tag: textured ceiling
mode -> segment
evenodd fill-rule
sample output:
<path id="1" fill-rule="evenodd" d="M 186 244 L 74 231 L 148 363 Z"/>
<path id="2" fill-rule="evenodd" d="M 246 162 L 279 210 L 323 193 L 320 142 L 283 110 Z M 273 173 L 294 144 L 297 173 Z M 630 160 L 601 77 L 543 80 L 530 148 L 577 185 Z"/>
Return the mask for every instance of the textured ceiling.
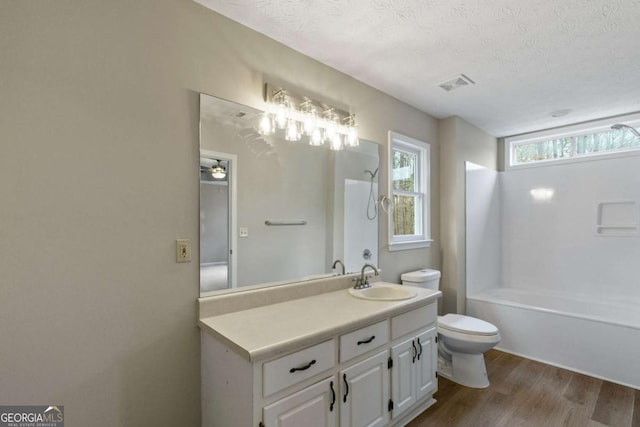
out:
<path id="1" fill-rule="evenodd" d="M 211 9 L 424 111 L 439 118 L 457 115 L 495 136 L 505 136 L 598 118 L 640 111 L 640 0 L 286 0 L 195 0 Z M 476 83 L 447 93 L 437 85 L 454 77 L 463 73 Z M 561 109 L 572 109 L 570 115 L 552 119 L 550 112 Z"/>

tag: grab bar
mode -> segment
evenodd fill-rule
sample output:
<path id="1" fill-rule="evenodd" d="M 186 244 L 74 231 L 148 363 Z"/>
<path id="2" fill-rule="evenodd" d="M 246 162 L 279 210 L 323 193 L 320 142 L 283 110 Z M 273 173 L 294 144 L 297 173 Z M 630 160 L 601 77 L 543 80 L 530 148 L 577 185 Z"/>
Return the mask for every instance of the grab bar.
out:
<path id="1" fill-rule="evenodd" d="M 265 225 L 270 226 L 302 226 L 307 224 L 307 220 L 291 221 L 277 221 L 265 220 Z"/>

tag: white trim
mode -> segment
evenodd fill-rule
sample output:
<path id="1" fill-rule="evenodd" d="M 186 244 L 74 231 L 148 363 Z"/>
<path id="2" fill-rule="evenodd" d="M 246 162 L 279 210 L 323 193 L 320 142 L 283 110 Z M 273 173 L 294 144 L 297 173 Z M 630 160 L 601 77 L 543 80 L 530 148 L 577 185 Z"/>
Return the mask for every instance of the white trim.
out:
<path id="1" fill-rule="evenodd" d="M 430 247 L 434 240 L 428 239 L 430 240 L 417 240 L 405 242 L 396 242 L 388 244 L 388 251 L 397 251 L 424 248 Z"/>
<path id="2" fill-rule="evenodd" d="M 640 125 L 640 112 L 628 115 L 611 117 L 604 119 L 572 125 L 560 128 L 551 129 L 510 137 L 504 139 L 505 167 L 505 171 L 515 169 L 563 164 L 577 162 L 598 160 L 615 157 L 619 157 L 631 155 L 640 155 L 640 148 L 634 148 L 607 152 L 577 155 L 573 157 L 558 159 L 552 159 L 513 165 L 513 147 L 518 145 L 529 144 L 543 141 L 568 137 L 575 137 L 605 131 L 610 129 L 611 125 L 618 123 L 623 123 L 629 125 Z"/>
<path id="3" fill-rule="evenodd" d="M 202 149 L 200 151 L 200 157 L 229 161 L 230 167 L 230 175 L 228 180 L 230 204 L 229 209 L 229 262 L 230 266 L 229 273 L 229 278 L 230 288 L 237 288 L 237 253 L 238 249 L 237 238 L 237 177 L 238 159 L 237 155 Z"/>
<path id="4" fill-rule="evenodd" d="M 388 214 L 388 245 L 389 251 L 405 250 L 429 247 L 431 244 L 430 211 L 430 175 L 431 171 L 430 158 L 430 144 L 389 130 L 388 137 L 387 151 L 388 163 L 388 193 L 392 201 L 394 193 L 422 197 L 422 202 L 421 211 L 422 215 L 421 234 L 413 236 L 403 236 L 401 237 L 393 235 L 393 213 Z M 409 153 L 414 154 L 418 157 L 417 173 L 419 174 L 418 180 L 420 187 L 420 192 L 412 192 L 393 190 L 393 155 L 394 148 L 400 148 L 400 151 L 405 151 Z"/>

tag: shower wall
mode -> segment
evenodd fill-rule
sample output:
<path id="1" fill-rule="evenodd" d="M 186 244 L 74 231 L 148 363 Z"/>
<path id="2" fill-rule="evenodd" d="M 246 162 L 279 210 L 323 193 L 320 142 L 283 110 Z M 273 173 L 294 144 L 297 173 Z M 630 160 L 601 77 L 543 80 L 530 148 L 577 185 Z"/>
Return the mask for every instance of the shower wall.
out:
<path id="1" fill-rule="evenodd" d="M 466 209 L 467 213 L 467 294 L 471 295 L 491 286 L 492 279 L 495 286 L 501 286 L 625 298 L 640 298 L 640 288 L 637 284 L 640 276 L 640 237 L 638 233 L 640 220 L 640 155 L 518 169 L 500 173 L 480 168 L 467 169 Z M 499 277 L 493 277 L 493 271 L 500 271 Z M 498 246 L 494 244 L 496 238 L 501 242 Z"/>
<path id="2" fill-rule="evenodd" d="M 373 201 L 369 202 L 371 191 L 371 182 L 347 179 L 345 183 L 344 202 L 344 259 L 346 271 L 351 272 L 360 271 L 365 263 L 369 263 L 378 266 L 378 218 L 370 219 L 366 216 L 368 208 L 372 218 L 376 208 L 376 201 L 375 197 L 378 193 L 377 184 L 373 183 L 373 190 L 374 196 Z"/>
<path id="3" fill-rule="evenodd" d="M 556 290 L 596 295 L 640 297 L 640 288 L 637 284 L 640 276 L 640 240 L 637 231 L 640 196 L 640 156 L 623 157 L 507 171 L 502 181 L 503 209 L 503 245 L 502 249 L 503 282 L 509 286 Z M 615 226 L 635 223 L 636 229 L 616 229 Z M 597 228 L 598 222 L 610 228 Z M 622 206 L 612 202 L 625 202 Z"/>
<path id="4" fill-rule="evenodd" d="M 497 286 L 501 279 L 501 242 L 502 238 L 501 223 L 501 173 L 470 162 L 465 162 L 466 177 L 465 186 L 466 210 L 466 264 L 467 296 Z"/>

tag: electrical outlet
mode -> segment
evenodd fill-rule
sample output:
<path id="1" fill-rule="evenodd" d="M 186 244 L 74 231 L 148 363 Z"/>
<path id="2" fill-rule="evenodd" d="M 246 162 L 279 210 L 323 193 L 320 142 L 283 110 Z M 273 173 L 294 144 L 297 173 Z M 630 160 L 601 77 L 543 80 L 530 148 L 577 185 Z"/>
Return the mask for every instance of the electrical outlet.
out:
<path id="1" fill-rule="evenodd" d="M 249 236 L 249 232 L 248 228 L 242 227 L 240 227 L 239 230 L 239 236 L 242 237 L 247 237 Z"/>
<path id="2" fill-rule="evenodd" d="M 180 263 L 183 262 L 191 262 L 191 243 L 189 239 L 176 239 L 176 262 Z"/>

